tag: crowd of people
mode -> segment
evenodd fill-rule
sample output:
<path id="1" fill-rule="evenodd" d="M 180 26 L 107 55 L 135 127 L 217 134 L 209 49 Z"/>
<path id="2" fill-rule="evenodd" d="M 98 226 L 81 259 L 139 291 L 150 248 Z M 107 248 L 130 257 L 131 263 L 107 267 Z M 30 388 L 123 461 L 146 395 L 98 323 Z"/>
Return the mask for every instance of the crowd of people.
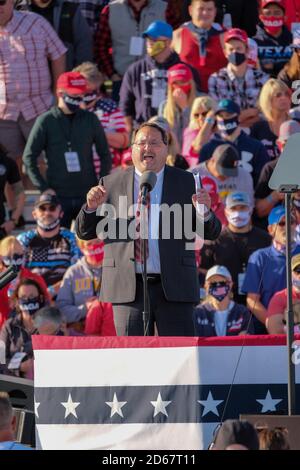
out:
<path id="1" fill-rule="evenodd" d="M 13 265 L 18 267 L 18 276 L 0 291 L 0 338 L 6 346 L 6 365 L 0 366 L 3 373 L 33 378 L 32 334 L 76 335 L 139 335 L 145 333 L 145 327 L 137 313 L 142 304 L 142 282 L 140 264 L 132 245 L 104 243 L 95 231 L 96 207 L 107 198 L 111 201 L 137 184 L 135 178 L 148 169 L 157 172 L 157 183 L 151 198 L 162 201 L 186 203 L 205 203 L 203 245 L 198 243 L 192 255 L 187 255 L 180 244 L 160 245 L 160 257 L 153 256 L 159 245 L 149 242 L 150 260 L 149 294 L 153 309 L 148 334 L 214 336 L 249 334 L 283 334 L 286 329 L 286 225 L 283 194 L 269 188 L 268 182 L 289 138 L 300 131 L 300 104 L 297 100 L 297 82 L 300 78 L 300 1 L 280 0 L 227 1 L 215 0 L 100 0 L 91 2 L 55 0 L 0 0 L 0 275 Z M 299 333 L 300 273 L 300 195 L 300 191 L 293 195 L 291 207 L 293 297 L 295 304 L 295 331 Z M 23 213 L 26 190 L 34 188 L 41 192 L 31 213 L 36 225 L 25 230 Z M 193 199 L 194 178 L 200 177 L 203 188 L 200 199 Z M 200 288 L 192 279 L 196 267 Z M 183 323 L 181 315 L 183 309 L 187 313 Z M 134 202 L 139 202 L 134 188 Z"/>

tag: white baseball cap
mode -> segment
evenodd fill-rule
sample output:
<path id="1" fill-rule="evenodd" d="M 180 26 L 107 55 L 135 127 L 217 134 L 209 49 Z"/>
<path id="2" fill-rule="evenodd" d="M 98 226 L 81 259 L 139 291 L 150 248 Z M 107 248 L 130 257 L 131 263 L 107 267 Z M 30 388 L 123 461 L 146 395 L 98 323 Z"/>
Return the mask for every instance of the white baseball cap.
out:
<path id="1" fill-rule="evenodd" d="M 224 277 L 232 281 L 232 277 L 228 269 L 224 266 L 219 265 L 215 265 L 207 271 L 206 275 L 205 280 L 206 281 L 211 277 L 215 275 L 219 275 Z"/>

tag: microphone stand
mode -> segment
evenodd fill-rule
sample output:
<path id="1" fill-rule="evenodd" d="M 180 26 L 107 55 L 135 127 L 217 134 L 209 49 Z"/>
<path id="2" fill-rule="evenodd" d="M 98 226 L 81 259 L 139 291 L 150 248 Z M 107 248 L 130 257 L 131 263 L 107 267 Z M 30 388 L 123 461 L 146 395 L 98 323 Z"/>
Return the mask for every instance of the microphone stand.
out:
<path id="1" fill-rule="evenodd" d="M 18 276 L 19 268 L 15 265 L 11 265 L 4 273 L 0 274 L 0 290 L 2 289 L 9 283 Z"/>
<path id="2" fill-rule="evenodd" d="M 147 201 L 146 197 L 147 195 L 147 191 L 142 192 L 141 205 L 141 236 L 142 258 L 142 267 L 143 289 L 143 316 L 144 332 L 144 336 L 149 336 L 149 322 L 150 318 L 149 301 L 148 283 L 147 276 L 147 253 L 148 231 L 148 220 Z"/>

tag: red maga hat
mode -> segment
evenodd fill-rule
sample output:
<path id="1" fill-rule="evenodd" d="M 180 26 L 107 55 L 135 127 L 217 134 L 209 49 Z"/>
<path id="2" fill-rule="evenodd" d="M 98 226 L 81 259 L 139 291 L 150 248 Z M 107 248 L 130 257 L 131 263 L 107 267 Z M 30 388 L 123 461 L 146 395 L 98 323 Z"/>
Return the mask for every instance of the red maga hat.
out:
<path id="1" fill-rule="evenodd" d="M 60 75 L 57 81 L 57 90 L 61 89 L 70 94 L 81 94 L 86 93 L 87 89 L 87 83 L 85 78 L 78 72 L 67 72 Z"/>

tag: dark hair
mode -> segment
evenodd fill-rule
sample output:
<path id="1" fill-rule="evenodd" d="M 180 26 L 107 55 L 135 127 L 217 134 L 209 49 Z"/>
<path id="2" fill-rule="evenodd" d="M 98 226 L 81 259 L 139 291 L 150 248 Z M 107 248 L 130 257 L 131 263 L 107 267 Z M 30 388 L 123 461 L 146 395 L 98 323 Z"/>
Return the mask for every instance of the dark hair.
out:
<path id="1" fill-rule="evenodd" d="M 24 278 L 20 280 L 15 289 L 12 295 L 12 300 L 15 302 L 19 301 L 18 300 L 19 291 L 22 286 L 32 286 L 36 287 L 37 291 L 38 291 L 38 295 L 43 297 L 44 300 L 45 298 L 45 294 L 42 288 L 38 282 L 36 280 L 28 278 Z"/>
<path id="2" fill-rule="evenodd" d="M 61 312 L 57 307 L 51 306 L 45 306 L 40 309 L 34 314 L 34 323 L 37 329 L 44 321 L 49 321 L 57 325 L 59 327 L 64 320 L 64 318 Z"/>
<path id="3" fill-rule="evenodd" d="M 146 127 L 150 127 L 155 129 L 159 131 L 161 134 L 163 142 L 166 145 L 168 145 L 168 135 L 166 131 L 164 129 L 154 122 L 147 122 L 149 121 L 142 123 L 138 128 L 134 130 L 132 137 L 132 144 L 133 144 L 137 135 L 140 130 Z"/>
<path id="4" fill-rule="evenodd" d="M 213 2 L 216 8 L 217 8 L 217 1 L 215 0 L 191 0 L 190 5 L 194 5 L 193 4 L 201 1 L 205 3 L 212 2 Z"/>

